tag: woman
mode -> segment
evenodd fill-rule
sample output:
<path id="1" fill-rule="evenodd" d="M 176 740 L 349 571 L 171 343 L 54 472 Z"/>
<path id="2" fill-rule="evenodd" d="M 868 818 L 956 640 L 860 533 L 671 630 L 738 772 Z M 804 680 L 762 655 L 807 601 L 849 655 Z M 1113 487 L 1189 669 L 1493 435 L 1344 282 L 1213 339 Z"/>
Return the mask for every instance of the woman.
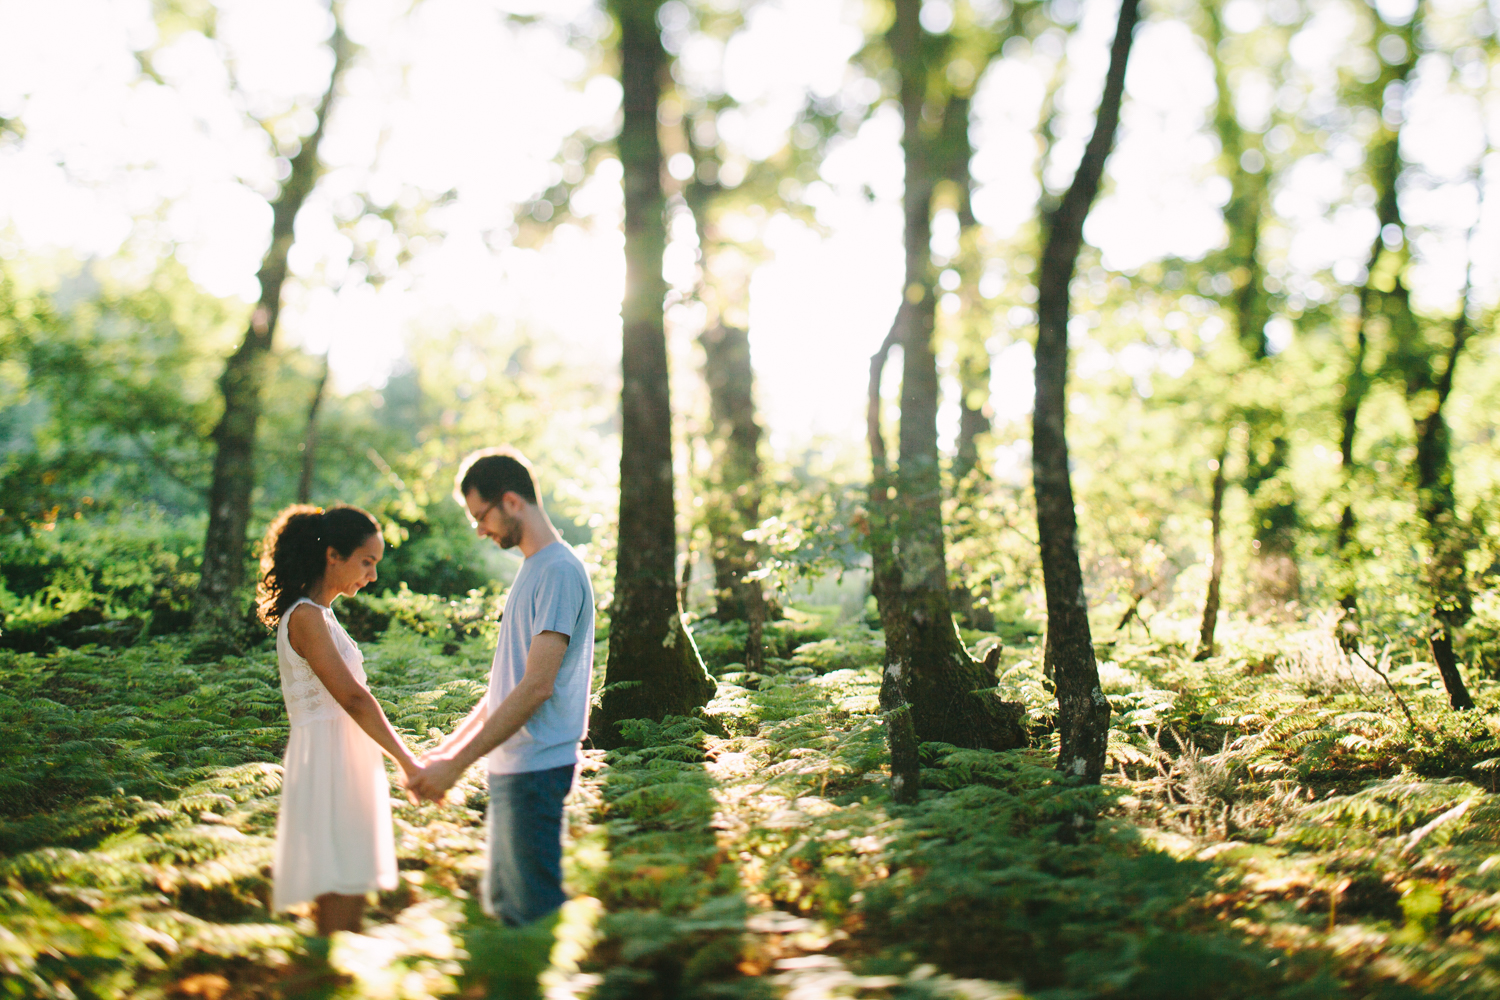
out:
<path id="1" fill-rule="evenodd" d="M 392 756 L 408 778 L 420 769 L 368 688 L 361 654 L 330 608 L 337 596 L 351 596 L 376 579 L 384 543 L 375 520 L 365 511 L 347 505 L 329 509 L 297 504 L 282 511 L 269 527 L 263 545 L 256 609 L 262 622 L 276 630 L 279 672 L 292 728 L 285 757 L 282 802 L 277 824 L 273 871 L 273 907 L 277 912 L 299 903 L 315 901 L 318 935 L 361 928 L 366 892 L 396 887 L 397 874 L 387 778 L 380 751 Z"/>

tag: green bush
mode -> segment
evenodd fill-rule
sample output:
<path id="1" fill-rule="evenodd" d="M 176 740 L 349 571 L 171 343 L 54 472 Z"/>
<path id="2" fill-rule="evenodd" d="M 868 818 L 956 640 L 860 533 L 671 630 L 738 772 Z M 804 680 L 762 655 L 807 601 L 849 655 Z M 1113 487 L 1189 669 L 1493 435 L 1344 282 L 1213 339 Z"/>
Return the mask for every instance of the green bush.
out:
<path id="1" fill-rule="evenodd" d="M 112 621 L 133 621 L 133 627 L 117 631 L 117 636 L 131 642 L 144 631 L 161 634 L 179 631 L 189 623 L 191 601 L 197 586 L 203 531 L 202 518 L 172 520 L 160 514 L 143 516 L 111 515 L 107 517 L 59 521 L 53 530 L 17 531 L 0 537 L 0 646 L 44 650 L 58 643 L 74 645 L 90 641 L 112 641 L 111 631 L 98 627 Z M 92 634 L 78 630 L 95 628 Z"/>

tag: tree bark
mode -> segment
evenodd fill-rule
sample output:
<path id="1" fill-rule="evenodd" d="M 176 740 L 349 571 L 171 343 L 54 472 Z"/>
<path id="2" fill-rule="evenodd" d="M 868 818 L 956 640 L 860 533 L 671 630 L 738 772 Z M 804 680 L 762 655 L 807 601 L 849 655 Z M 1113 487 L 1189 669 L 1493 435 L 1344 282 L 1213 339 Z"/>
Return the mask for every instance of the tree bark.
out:
<path id="1" fill-rule="evenodd" d="M 330 372 L 328 354 L 324 353 L 322 360 L 321 370 L 308 410 L 301 459 L 301 469 L 297 494 L 298 503 L 306 504 L 310 502 L 316 467 L 317 425 L 317 416 L 323 401 Z"/>
<path id="2" fill-rule="evenodd" d="M 904 805 L 918 801 L 920 789 L 920 764 L 917 733 L 902 678 L 901 661 L 896 658 L 891 636 L 901 630 L 901 575 L 895 556 L 893 537 L 896 529 L 895 492 L 881 420 L 880 383 L 891 348 L 897 343 L 898 327 L 894 327 L 870 362 L 867 416 L 867 438 L 871 454 L 872 474 L 868 505 L 869 540 L 872 556 L 871 587 L 886 634 L 885 659 L 879 697 L 891 760 L 893 798 Z"/>
<path id="3" fill-rule="evenodd" d="M 205 537 L 201 578 L 194 609 L 194 626 L 235 628 L 242 615 L 238 602 L 245 577 L 247 536 L 255 478 L 255 438 L 262 407 L 262 393 L 268 360 L 278 319 L 289 251 L 293 245 L 295 217 L 316 183 L 321 170 L 318 150 L 343 72 L 352 51 L 337 20 L 329 43 L 335 57 L 327 88 L 318 106 L 316 127 L 290 162 L 290 173 L 273 205 L 272 238 L 257 276 L 262 291 L 241 345 L 227 361 L 220 383 L 225 410 L 212 435 L 216 450 L 209 499 L 209 520 Z"/>
<path id="4" fill-rule="evenodd" d="M 943 115 L 938 151 L 943 163 L 943 174 L 952 183 L 957 195 L 957 214 L 960 226 L 960 250 L 955 265 L 961 277 L 965 313 L 971 315 L 977 311 L 977 249 L 972 244 L 978 225 L 972 210 L 972 180 L 970 164 L 973 154 L 970 132 L 972 98 L 967 94 L 954 94 L 948 99 Z M 988 353 L 983 330 L 966 324 L 961 340 L 958 373 L 960 396 L 960 421 L 952 472 L 955 482 L 963 480 L 978 465 L 977 437 L 990 431 L 991 424 L 983 403 L 975 405 L 975 400 L 987 398 L 990 372 Z"/>
<path id="5" fill-rule="evenodd" d="M 1033 471 L 1047 610 L 1047 642 L 1052 654 L 1058 695 L 1059 769 L 1088 783 L 1098 783 L 1105 764 L 1110 706 L 1100 687 L 1080 566 L 1075 508 L 1071 486 L 1065 424 L 1068 351 L 1069 286 L 1075 271 L 1084 222 L 1099 189 L 1105 164 L 1117 132 L 1127 64 L 1139 11 L 1139 0 L 1122 0 L 1107 75 L 1094 129 L 1068 191 L 1049 219 L 1038 279 L 1038 336 L 1036 350 L 1033 432 Z"/>
<path id="6" fill-rule="evenodd" d="M 756 418 L 753 394 L 753 371 L 747 332 L 721 323 L 705 331 L 700 338 L 706 357 L 704 372 L 709 391 L 713 431 L 714 471 L 711 476 L 712 493 L 706 518 L 710 530 L 716 587 L 716 618 L 723 620 L 748 620 L 752 602 L 761 600 L 761 583 L 747 578 L 758 566 L 756 545 L 743 536 L 759 524 L 761 462 L 757 451 L 762 432 Z"/>
<path id="7" fill-rule="evenodd" d="M 1210 579 L 1207 589 L 1201 626 L 1199 644 L 1194 659 L 1200 661 L 1216 655 L 1216 626 L 1220 609 L 1223 566 L 1222 521 L 1223 504 L 1227 488 L 1226 468 L 1228 459 L 1228 437 L 1220 449 L 1212 483 L 1211 502 L 1211 540 L 1212 562 Z"/>
<path id="8" fill-rule="evenodd" d="M 873 588 L 885 630 L 886 652 L 881 697 L 889 715 L 901 703 L 908 705 L 915 738 L 970 747 L 1011 748 L 1025 744 L 1021 705 L 999 701 L 993 691 L 995 678 L 966 652 L 953 620 L 948 592 L 941 504 L 942 488 L 936 425 L 939 385 L 932 342 L 935 300 L 930 247 L 934 165 L 921 120 L 927 80 L 921 49 L 920 0 L 898 0 L 888 42 L 901 78 L 906 173 L 904 199 L 906 264 L 903 298 L 887 340 L 871 363 L 871 438 L 873 471 L 870 510 Z M 894 477 L 887 471 L 879 421 L 879 379 L 890 347 L 900 344 L 903 358 L 899 458 Z M 902 750 L 892 742 L 893 760 Z"/>
<path id="9" fill-rule="evenodd" d="M 1300 568 L 1295 554 L 1300 518 L 1289 480 L 1290 443 L 1280 409 L 1254 405 L 1248 410 L 1247 465 L 1243 485 L 1252 502 L 1253 540 L 1251 571 L 1253 586 L 1251 610 L 1277 616 L 1300 597 Z"/>
<path id="10" fill-rule="evenodd" d="M 700 282 L 696 293 L 710 318 L 699 340 L 705 351 L 704 377 L 709 390 L 715 461 L 705 513 L 715 574 L 715 616 L 719 621 L 745 620 L 748 625 L 744 662 L 748 670 L 758 671 L 764 667 L 763 630 L 765 621 L 776 614 L 755 571 L 759 568 L 757 544 L 746 539 L 744 534 L 759 525 L 763 470 L 758 451 L 762 431 L 755 414 L 754 374 L 747 331 L 725 314 L 741 313 L 749 290 L 738 268 L 732 268 L 729 278 L 715 267 L 714 249 L 719 242 L 710 223 L 710 207 L 725 188 L 700 168 L 684 186 L 683 194 L 694 219 L 700 246 Z M 695 163 L 718 168 L 713 155 L 699 146 L 694 139 L 694 121 L 690 115 L 683 121 L 683 136 Z"/>
<path id="11" fill-rule="evenodd" d="M 1468 710 L 1476 707 L 1461 675 L 1454 646 L 1454 634 L 1472 615 L 1472 598 L 1466 576 L 1467 537 L 1459 528 L 1453 484 L 1449 431 L 1443 411 L 1452 390 L 1456 365 L 1471 333 L 1466 314 L 1471 294 L 1467 286 L 1452 326 L 1452 338 L 1445 365 L 1434 386 L 1435 400 L 1429 413 L 1417 422 L 1417 456 L 1416 461 L 1418 501 L 1430 551 L 1426 578 L 1435 600 L 1428 636 L 1429 646 L 1454 710 Z"/>
<path id="12" fill-rule="evenodd" d="M 716 684 L 705 670 L 678 604 L 675 574 L 676 535 L 672 458 L 671 415 L 664 316 L 665 284 L 661 270 L 666 241 L 661 149 L 657 131 L 659 98 L 668 61 L 655 20 L 661 0 L 611 0 L 608 6 L 620 26 L 619 52 L 624 120 L 617 144 L 624 172 L 626 287 L 623 304 L 622 415 L 619 538 L 605 686 L 590 732 L 596 747 L 619 745 L 619 721 L 691 714 L 711 699 Z"/>
<path id="13" fill-rule="evenodd" d="M 978 292 L 982 254 L 977 242 L 979 227 L 972 210 L 972 178 L 970 167 L 973 152 L 969 134 L 972 102 L 967 92 L 950 95 L 943 113 L 938 149 L 944 176 L 953 185 L 957 200 L 956 213 L 960 226 L 960 250 L 952 265 L 961 277 L 957 371 L 960 411 L 959 426 L 951 472 L 955 493 L 961 503 L 971 499 L 986 477 L 980 463 L 979 438 L 993 430 L 988 403 L 991 357 L 986 343 L 991 317 Z M 994 614 L 986 601 L 981 601 L 968 584 L 971 568 L 962 563 L 949 590 L 952 609 L 964 626 L 991 632 L 995 626 Z"/>

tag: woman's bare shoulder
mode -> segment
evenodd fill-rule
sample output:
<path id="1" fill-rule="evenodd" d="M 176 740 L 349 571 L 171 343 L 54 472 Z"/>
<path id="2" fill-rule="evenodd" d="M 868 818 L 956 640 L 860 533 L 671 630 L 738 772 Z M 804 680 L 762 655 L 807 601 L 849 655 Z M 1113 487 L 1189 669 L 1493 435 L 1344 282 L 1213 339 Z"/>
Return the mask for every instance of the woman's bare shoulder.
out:
<path id="1" fill-rule="evenodd" d="M 329 634 L 328 625 L 321 607 L 311 602 L 302 602 L 293 607 L 288 613 L 288 631 L 295 640 L 305 637 L 310 638 L 319 634 Z"/>

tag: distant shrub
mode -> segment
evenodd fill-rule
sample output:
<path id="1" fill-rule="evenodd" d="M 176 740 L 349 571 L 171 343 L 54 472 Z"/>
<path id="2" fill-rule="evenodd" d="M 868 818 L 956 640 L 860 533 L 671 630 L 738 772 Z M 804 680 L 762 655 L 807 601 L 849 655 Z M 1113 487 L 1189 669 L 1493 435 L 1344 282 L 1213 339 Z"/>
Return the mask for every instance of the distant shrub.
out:
<path id="1" fill-rule="evenodd" d="M 402 537 L 400 545 L 388 545 L 379 568 L 380 581 L 376 585 L 381 591 L 392 592 L 404 587 L 412 592 L 453 597 L 495 584 L 495 574 L 485 565 L 485 542 L 477 537 L 452 504 L 431 508 L 414 514 L 410 511 L 375 511 L 382 522 L 394 525 Z"/>
<path id="2" fill-rule="evenodd" d="M 148 630 L 158 634 L 178 631 L 189 625 L 191 601 L 197 586 L 203 527 L 202 518 L 170 519 L 159 514 L 59 521 L 51 531 L 13 532 L 0 538 L 0 646 L 35 650 L 93 642 L 120 644 Z M 131 621 L 128 627 L 106 627 L 110 622 Z"/>

